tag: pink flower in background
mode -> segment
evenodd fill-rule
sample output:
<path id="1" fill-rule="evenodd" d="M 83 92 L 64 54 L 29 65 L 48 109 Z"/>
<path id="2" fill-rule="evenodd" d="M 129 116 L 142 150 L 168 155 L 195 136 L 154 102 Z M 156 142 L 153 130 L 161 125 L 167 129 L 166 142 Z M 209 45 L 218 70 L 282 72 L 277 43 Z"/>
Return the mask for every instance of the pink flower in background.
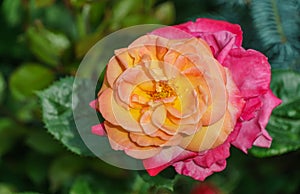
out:
<path id="1" fill-rule="evenodd" d="M 139 160 L 143 160 L 144 167 L 150 175 L 155 175 L 165 168 L 172 165 L 178 173 L 193 177 L 198 180 L 203 180 L 208 176 L 225 168 L 230 146 L 233 145 L 246 153 L 251 146 L 269 147 L 272 139 L 265 129 L 272 111 L 281 101 L 275 97 L 269 87 L 271 75 L 270 66 L 265 56 L 256 50 L 246 50 L 241 47 L 242 41 L 242 32 L 240 26 L 226 22 L 207 19 L 199 19 L 195 22 L 188 22 L 180 25 L 158 29 L 136 40 L 126 48 L 116 50 L 115 55 L 108 63 L 103 85 L 98 94 L 98 99 L 92 103 L 93 107 L 101 113 L 104 118 L 105 122 L 92 128 L 93 133 L 100 135 L 107 135 L 112 148 L 116 150 L 122 150 L 128 155 Z"/>

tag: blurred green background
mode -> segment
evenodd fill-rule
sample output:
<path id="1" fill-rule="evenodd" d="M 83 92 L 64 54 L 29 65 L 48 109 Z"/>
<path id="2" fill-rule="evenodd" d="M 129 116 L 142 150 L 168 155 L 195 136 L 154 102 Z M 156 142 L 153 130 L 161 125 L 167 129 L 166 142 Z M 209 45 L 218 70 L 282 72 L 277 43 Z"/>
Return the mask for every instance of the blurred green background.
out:
<path id="1" fill-rule="evenodd" d="M 13 193 L 60 193 L 83 194 L 119 194 L 175 193 L 180 194 L 193 192 L 200 193 L 210 190 L 226 193 L 300 193 L 300 154 L 298 150 L 300 146 L 300 112 L 299 108 L 300 90 L 300 35 L 300 4 L 298 0 L 201 0 L 64 0 L 1 0 L 0 33 L 0 176 L 0 194 Z M 220 173 L 216 173 L 202 183 L 180 175 L 175 175 L 174 170 L 168 169 L 156 177 L 150 178 L 143 172 L 128 171 L 108 165 L 97 158 L 80 156 L 70 151 L 59 141 L 50 134 L 43 123 L 42 104 L 36 92 L 48 88 L 53 82 L 62 78 L 74 75 L 79 64 L 90 47 L 106 35 L 125 27 L 146 23 L 171 25 L 193 20 L 199 17 L 206 17 L 225 20 L 241 24 L 244 34 L 244 47 L 257 49 L 267 55 L 277 76 L 273 86 L 282 97 L 288 96 L 286 102 L 292 104 L 277 111 L 270 123 L 270 133 L 274 138 L 275 145 L 269 153 L 257 148 L 247 155 L 232 147 L 226 170 Z M 293 86 L 286 87 L 293 81 Z M 283 88 L 289 88 L 288 92 Z"/>

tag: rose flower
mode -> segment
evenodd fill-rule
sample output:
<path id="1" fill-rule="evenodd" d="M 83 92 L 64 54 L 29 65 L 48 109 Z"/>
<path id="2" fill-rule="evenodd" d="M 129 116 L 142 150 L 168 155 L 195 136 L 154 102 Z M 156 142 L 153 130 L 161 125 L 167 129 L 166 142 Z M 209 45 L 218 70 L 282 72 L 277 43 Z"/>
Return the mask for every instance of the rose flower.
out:
<path id="1" fill-rule="evenodd" d="M 229 149 L 232 144 L 246 153 L 251 146 L 269 147 L 272 140 L 265 129 L 272 110 L 282 101 L 275 97 L 269 87 L 271 74 L 270 67 L 266 57 L 258 51 L 242 49 L 242 32 L 239 25 L 208 19 L 199 19 L 195 22 L 188 22 L 177 26 L 161 28 L 139 38 L 133 42 L 126 48 L 118 49 L 107 65 L 104 82 L 96 100 L 91 105 L 101 113 L 105 120 L 103 124 L 97 125 L 92 128 L 93 133 L 102 135 L 106 134 L 113 150 L 123 150 L 127 155 L 143 161 L 143 165 L 150 175 L 155 175 L 168 166 L 172 165 L 178 173 L 193 177 L 198 180 L 203 180 L 214 172 L 223 170 L 226 165 L 226 158 L 230 156 Z"/>

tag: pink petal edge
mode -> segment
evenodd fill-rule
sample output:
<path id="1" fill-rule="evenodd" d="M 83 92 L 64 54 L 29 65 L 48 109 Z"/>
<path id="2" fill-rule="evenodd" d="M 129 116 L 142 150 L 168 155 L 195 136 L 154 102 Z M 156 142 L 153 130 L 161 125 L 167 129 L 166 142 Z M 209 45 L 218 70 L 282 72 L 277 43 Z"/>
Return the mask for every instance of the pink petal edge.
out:
<path id="1" fill-rule="evenodd" d="M 101 136 L 106 136 L 105 127 L 104 128 L 104 123 L 100 123 L 100 124 L 92 126 L 91 132 L 96 135 Z"/>
<path id="2" fill-rule="evenodd" d="M 97 110 L 97 106 L 98 100 L 96 99 L 94 100 L 89 103 L 89 105 L 90 107 L 96 110 Z"/>

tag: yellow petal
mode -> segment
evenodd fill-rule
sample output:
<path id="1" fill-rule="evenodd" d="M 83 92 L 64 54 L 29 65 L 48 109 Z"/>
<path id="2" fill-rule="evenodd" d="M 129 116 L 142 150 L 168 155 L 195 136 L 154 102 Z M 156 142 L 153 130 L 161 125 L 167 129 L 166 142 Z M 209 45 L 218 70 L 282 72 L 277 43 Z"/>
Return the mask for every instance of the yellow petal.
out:
<path id="1" fill-rule="evenodd" d="M 219 145 L 223 143 L 227 138 L 229 134 L 233 129 L 233 127 L 231 121 L 230 115 L 227 111 L 226 113 L 222 119 L 212 125 L 206 127 L 202 127 L 197 133 L 191 136 L 185 137 L 183 139 L 180 146 L 191 151 L 199 152 L 210 149 L 214 148 Z"/>

